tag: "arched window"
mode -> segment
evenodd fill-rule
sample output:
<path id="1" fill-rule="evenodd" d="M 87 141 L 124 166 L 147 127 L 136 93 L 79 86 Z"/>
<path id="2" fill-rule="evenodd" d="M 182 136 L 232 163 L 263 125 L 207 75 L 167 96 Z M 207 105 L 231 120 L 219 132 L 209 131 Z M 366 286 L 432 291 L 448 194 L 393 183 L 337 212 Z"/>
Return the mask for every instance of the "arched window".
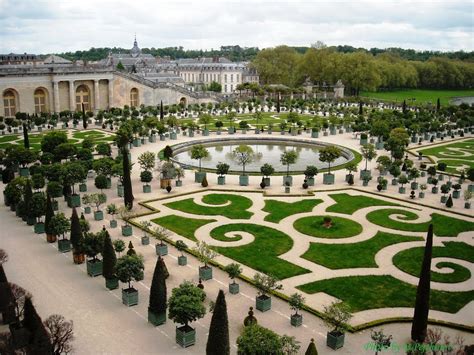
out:
<path id="1" fill-rule="evenodd" d="M 40 113 L 47 112 L 46 97 L 45 91 L 42 89 L 36 89 L 34 93 L 34 97 L 35 113 Z"/>
<path id="2" fill-rule="evenodd" d="M 3 95 L 4 105 L 4 111 L 5 117 L 14 117 L 17 111 L 17 106 L 15 92 L 12 90 L 6 90 Z"/>
<path id="3" fill-rule="evenodd" d="M 130 106 L 135 108 L 139 106 L 139 94 L 138 89 L 134 88 L 130 90 Z"/>
<path id="4" fill-rule="evenodd" d="M 90 94 L 88 88 L 84 85 L 80 85 L 76 90 L 76 111 L 82 111 L 82 105 L 84 105 L 84 110 L 86 111 L 90 111 Z"/>

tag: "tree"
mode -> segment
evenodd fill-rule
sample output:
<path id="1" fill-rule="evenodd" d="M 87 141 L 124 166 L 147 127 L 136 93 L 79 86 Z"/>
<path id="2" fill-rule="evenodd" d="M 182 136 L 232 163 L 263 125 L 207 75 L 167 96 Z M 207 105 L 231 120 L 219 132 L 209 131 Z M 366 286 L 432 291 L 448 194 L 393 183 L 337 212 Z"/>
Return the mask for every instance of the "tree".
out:
<path id="1" fill-rule="evenodd" d="M 131 281 L 139 281 L 143 280 L 144 274 L 144 270 L 143 257 L 135 254 L 136 255 L 125 255 L 121 257 L 117 260 L 116 269 L 116 274 L 120 281 L 128 284 L 128 289 L 131 289 Z"/>
<path id="2" fill-rule="evenodd" d="M 54 132 L 49 132 L 43 136 L 42 140 L 41 141 L 41 151 L 44 153 L 49 153 L 54 154 L 56 147 L 60 145 L 60 144 L 67 143 L 68 140 L 66 132 L 60 131 L 52 131 Z"/>
<path id="3" fill-rule="evenodd" d="M 139 154 L 138 161 L 140 166 L 142 170 L 147 171 L 151 171 L 154 169 L 155 165 L 155 161 L 156 157 L 155 153 L 151 152 L 145 152 L 140 155 Z"/>
<path id="4" fill-rule="evenodd" d="M 295 293 L 291 295 L 289 301 L 288 300 L 291 309 L 294 311 L 295 311 L 295 315 L 297 315 L 299 310 L 301 310 L 304 304 L 305 300 L 305 299 L 302 295 L 298 293 Z"/>
<path id="5" fill-rule="evenodd" d="M 347 327 L 347 322 L 352 316 L 349 307 L 342 302 L 338 303 L 334 302 L 330 305 L 324 307 L 323 318 L 324 323 L 328 326 L 332 328 L 331 333 L 340 334 L 344 333 Z"/>
<path id="6" fill-rule="evenodd" d="M 385 149 L 391 152 L 392 158 L 399 159 L 403 158 L 404 151 L 409 142 L 409 136 L 405 128 L 394 128 L 390 133 L 389 137 L 385 145 Z"/>
<path id="7" fill-rule="evenodd" d="M 169 163 L 170 158 L 174 157 L 173 156 L 173 149 L 168 145 L 164 148 L 163 152 L 163 156 Z"/>
<path id="8" fill-rule="evenodd" d="M 66 232 L 70 231 L 71 227 L 71 225 L 69 219 L 65 217 L 64 213 L 59 213 L 52 217 L 49 226 L 51 229 L 52 234 L 56 236 L 62 236 L 64 240 L 64 236 Z"/>
<path id="9" fill-rule="evenodd" d="M 201 145 L 196 145 L 192 147 L 191 152 L 191 158 L 199 161 L 199 171 L 201 171 L 201 160 L 209 156 L 209 152 L 204 146 L 200 144 Z"/>
<path id="10" fill-rule="evenodd" d="M 83 236 L 83 234 L 79 218 L 77 212 L 76 208 L 74 207 L 72 212 L 71 221 L 71 227 L 70 240 L 74 250 L 74 252 L 82 252 Z"/>
<path id="11" fill-rule="evenodd" d="M 187 329 L 189 323 L 205 316 L 206 310 L 205 306 L 203 304 L 205 297 L 204 291 L 188 281 L 183 281 L 178 287 L 173 289 L 171 297 L 169 299 L 169 313 L 168 318 L 172 320 L 176 323 L 184 325 Z"/>
<path id="12" fill-rule="evenodd" d="M 245 175 L 245 168 L 246 164 L 250 163 L 254 160 L 255 156 L 253 149 L 249 146 L 247 145 L 240 145 L 232 151 L 232 155 L 234 160 L 240 165 L 242 165 L 243 169 L 242 175 Z"/>
<path id="13" fill-rule="evenodd" d="M 229 170 L 230 167 L 229 164 L 224 163 L 220 162 L 216 165 L 216 171 L 219 176 L 223 176 L 227 174 Z"/>
<path id="14" fill-rule="evenodd" d="M 198 121 L 200 124 L 204 124 L 204 129 L 207 129 L 207 125 L 211 122 L 212 118 L 213 117 L 209 114 L 208 114 L 205 113 L 200 115 Z"/>
<path id="15" fill-rule="evenodd" d="M 386 349 L 390 348 L 392 337 L 391 335 L 387 336 L 383 333 L 383 329 L 379 331 L 371 330 L 371 338 L 374 343 L 376 352 L 375 354 L 377 355 L 379 351 L 386 351 Z"/>
<path id="16" fill-rule="evenodd" d="M 102 274 L 105 279 L 115 279 L 115 268 L 117 261 L 116 253 L 115 252 L 110 235 L 107 230 L 104 233 L 102 253 L 103 263 L 103 269 Z"/>
<path id="17" fill-rule="evenodd" d="M 125 145 L 122 149 L 122 153 L 123 171 L 123 175 L 124 197 L 124 204 L 130 211 L 133 207 L 133 202 L 134 198 L 132 188 L 130 173 L 130 165 L 128 153 L 128 150 Z"/>
<path id="18" fill-rule="evenodd" d="M 155 267 L 152 280 L 150 291 L 149 305 L 148 310 L 155 314 L 162 314 L 166 312 L 167 304 L 167 292 L 165 271 L 163 267 L 164 263 L 160 262 L 160 258 L 158 258 Z"/>
<path id="19" fill-rule="evenodd" d="M 99 155 L 106 156 L 110 156 L 111 154 L 111 148 L 109 143 L 101 142 L 103 143 L 98 143 L 96 147 L 96 151 Z"/>
<path id="20" fill-rule="evenodd" d="M 308 346 L 307 350 L 305 351 L 305 355 L 318 355 L 317 349 L 313 338 L 312 337 L 310 344 Z"/>
<path id="21" fill-rule="evenodd" d="M 53 352 L 54 355 L 58 355 L 72 352 L 73 348 L 72 343 L 74 339 L 73 326 L 73 320 L 68 321 L 61 315 L 57 314 L 53 314 L 44 321 L 44 325 L 49 334 L 51 340 Z"/>
<path id="22" fill-rule="evenodd" d="M 209 334 L 206 349 L 206 355 L 226 355 L 230 354 L 229 334 L 227 310 L 224 292 L 220 289 L 216 300 L 210 325 Z"/>
<path id="23" fill-rule="evenodd" d="M 24 315 L 23 324 L 28 331 L 30 335 L 27 347 L 28 350 L 27 353 L 36 354 L 50 354 L 52 351 L 52 347 L 48 332 L 42 322 L 42 321 L 35 308 L 30 297 L 27 297 L 25 301 L 24 308 Z"/>
<path id="24" fill-rule="evenodd" d="M 106 176 L 102 174 L 98 174 L 100 175 L 97 175 L 94 182 L 96 188 L 101 190 L 102 193 L 102 190 L 107 188 L 108 184 L 108 180 Z"/>
<path id="25" fill-rule="evenodd" d="M 123 62 L 119 61 L 116 67 L 117 70 L 120 71 L 124 71 L 125 69 L 125 68 L 122 63 Z"/>
<path id="26" fill-rule="evenodd" d="M 222 92 L 222 85 L 217 82 L 213 81 L 212 81 L 207 88 L 209 91 L 218 92 Z"/>
<path id="27" fill-rule="evenodd" d="M 260 169 L 261 173 L 263 176 L 268 178 L 270 176 L 275 172 L 275 170 L 271 164 L 265 163 L 266 164 L 262 165 Z"/>
<path id="28" fill-rule="evenodd" d="M 97 259 L 97 255 L 103 251 L 103 241 L 106 231 L 101 231 L 97 233 L 88 232 L 84 234 L 83 246 L 83 250 L 85 254 L 94 262 L 99 259 Z"/>
<path id="29" fill-rule="evenodd" d="M 342 152 L 340 148 L 335 146 L 326 146 L 319 151 L 319 157 L 320 161 L 329 163 L 328 164 L 328 174 L 330 174 L 330 169 L 332 161 L 333 162 L 337 159 L 342 155 Z"/>
<path id="30" fill-rule="evenodd" d="M 64 186 L 71 186 L 73 195 L 75 193 L 75 184 L 79 183 L 86 179 L 87 175 L 87 171 L 82 163 L 77 161 L 73 161 L 75 162 L 70 162 L 66 163 L 61 166 L 61 175 L 62 181 Z"/>
<path id="31" fill-rule="evenodd" d="M 282 345 L 280 336 L 274 332 L 257 324 L 244 327 L 242 334 L 237 338 L 238 354 L 277 354 L 281 353 Z"/>
<path id="32" fill-rule="evenodd" d="M 285 152 L 281 154 L 280 161 L 282 164 L 287 166 L 287 176 L 289 176 L 289 169 L 291 164 L 295 164 L 298 158 L 298 154 L 296 150 L 288 150 L 290 151 L 285 151 Z"/>
<path id="33" fill-rule="evenodd" d="M 235 278 L 239 276 L 242 272 L 242 269 L 240 265 L 236 263 L 231 263 L 224 268 L 224 270 L 229 276 L 232 280 L 235 285 Z"/>
<path id="34" fill-rule="evenodd" d="M 271 275 L 267 275 L 260 273 L 256 273 L 253 278 L 254 285 L 258 289 L 258 293 L 259 297 L 267 297 L 270 292 L 283 289 L 283 285 L 279 284 L 279 280 L 275 277 Z"/>
<path id="35" fill-rule="evenodd" d="M 210 248 L 207 243 L 206 243 L 202 241 L 198 241 L 195 248 L 192 249 L 196 252 L 196 256 L 203 264 L 204 262 L 204 267 L 208 268 L 208 263 L 212 260 L 217 256 L 217 253 Z"/>
<path id="36" fill-rule="evenodd" d="M 451 194 L 450 194 L 447 200 L 445 205 L 447 206 L 445 207 L 451 208 L 453 205 L 453 200 Z"/>
<path id="37" fill-rule="evenodd" d="M 361 148 L 361 153 L 365 160 L 366 164 L 365 165 L 365 169 L 363 170 L 367 171 L 368 162 L 377 157 L 377 153 L 374 145 L 372 144 L 364 144 Z"/>

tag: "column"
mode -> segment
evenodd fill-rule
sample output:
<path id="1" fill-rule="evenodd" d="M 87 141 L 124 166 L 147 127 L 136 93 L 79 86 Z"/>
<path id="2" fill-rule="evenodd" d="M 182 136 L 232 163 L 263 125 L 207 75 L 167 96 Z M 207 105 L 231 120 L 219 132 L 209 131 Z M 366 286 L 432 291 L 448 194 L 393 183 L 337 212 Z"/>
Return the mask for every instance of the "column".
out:
<path id="1" fill-rule="evenodd" d="M 55 113 L 59 113 L 60 112 L 59 93 L 59 82 L 57 81 L 53 81 L 53 91 L 54 105 L 54 109 Z"/>
<path id="2" fill-rule="evenodd" d="M 74 80 L 69 80 L 69 101 L 70 111 L 74 112 L 76 110 L 75 99 L 75 93 Z"/>
<path id="3" fill-rule="evenodd" d="M 108 108 L 111 109 L 109 108 L 113 107 L 113 79 L 109 79 L 108 82 Z"/>
<path id="4" fill-rule="evenodd" d="M 96 113 L 99 109 L 100 100 L 99 91 L 99 80 L 94 80 L 94 96 L 95 94 L 94 103 L 94 110 Z"/>

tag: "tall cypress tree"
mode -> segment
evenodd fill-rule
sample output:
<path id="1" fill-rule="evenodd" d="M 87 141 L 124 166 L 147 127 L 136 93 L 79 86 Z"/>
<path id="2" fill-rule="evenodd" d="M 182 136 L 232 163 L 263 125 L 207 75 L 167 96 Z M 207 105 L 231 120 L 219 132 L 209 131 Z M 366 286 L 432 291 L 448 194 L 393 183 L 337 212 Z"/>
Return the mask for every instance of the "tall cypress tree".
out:
<path id="1" fill-rule="evenodd" d="M 26 217 L 31 217 L 32 214 L 31 203 L 33 195 L 31 184 L 31 180 L 27 179 L 24 190 L 24 194 L 23 198 L 24 202 L 24 212 L 26 213 Z"/>
<path id="2" fill-rule="evenodd" d="M 160 120 L 163 121 L 164 117 L 163 103 L 161 99 L 160 104 Z"/>
<path id="3" fill-rule="evenodd" d="M 53 234 L 50 225 L 51 220 L 54 215 L 54 212 L 52 204 L 51 197 L 49 193 L 47 193 L 46 205 L 45 220 L 45 231 L 47 235 L 51 235 Z"/>
<path id="4" fill-rule="evenodd" d="M 45 327 L 32 302 L 30 297 L 26 297 L 24 305 L 24 318 L 23 323 L 26 329 L 30 332 L 30 336 L 27 353 L 30 354 L 52 354 L 52 347 L 50 338 L 48 333 Z"/>
<path id="5" fill-rule="evenodd" d="M 102 254 L 103 258 L 103 270 L 102 275 L 107 279 L 113 279 L 115 276 L 115 267 L 117 260 L 116 254 L 108 231 L 105 230 L 104 235 L 103 250 Z"/>
<path id="6" fill-rule="evenodd" d="M 438 97 L 437 102 L 436 110 L 439 111 L 441 106 L 440 101 L 440 97 L 439 99 Z"/>
<path id="7" fill-rule="evenodd" d="M 407 110 L 407 106 L 406 101 L 405 99 L 402 104 L 402 112 L 405 114 Z"/>
<path id="8" fill-rule="evenodd" d="M 314 339 L 311 339 L 311 341 L 305 353 L 305 355 L 318 355 L 317 349 L 315 343 L 314 344 Z"/>
<path id="9" fill-rule="evenodd" d="M 362 102 L 359 102 L 359 115 L 363 115 L 363 106 Z"/>
<path id="10" fill-rule="evenodd" d="M 28 132 L 28 128 L 26 124 L 27 123 L 23 123 L 23 128 L 24 146 L 27 149 L 31 148 L 30 147 Z"/>
<path id="11" fill-rule="evenodd" d="M 130 165 L 127 146 L 125 144 L 122 148 L 123 175 L 124 197 L 124 203 L 127 208 L 131 210 L 133 207 L 133 202 L 134 198 L 132 188 L 130 173 Z"/>
<path id="12" fill-rule="evenodd" d="M 164 271 L 163 266 L 158 257 L 155 267 L 152 281 L 150 290 L 149 305 L 148 310 L 153 313 L 157 315 L 162 314 L 166 312 L 167 304 L 167 292 L 165 272 Z"/>
<path id="13" fill-rule="evenodd" d="M 11 289 L 4 271 L 3 264 L 0 264 L 0 312 L 5 313 L 8 309 L 9 305 L 11 304 L 12 298 Z"/>
<path id="14" fill-rule="evenodd" d="M 70 237 L 71 243 L 75 252 L 79 251 L 81 249 L 81 245 L 83 237 L 82 229 L 80 223 L 78 215 L 75 207 L 74 207 L 72 212 L 71 221 L 71 228 Z"/>
<path id="15" fill-rule="evenodd" d="M 412 340 L 418 343 L 423 343 L 426 337 L 429 309 L 430 291 L 431 269 L 432 250 L 433 238 L 433 225 L 430 224 L 428 232 L 420 276 L 417 291 L 411 334 Z"/>
<path id="16" fill-rule="evenodd" d="M 280 94 L 279 91 L 277 94 L 277 98 L 276 109 L 279 114 L 281 109 L 280 104 Z"/>
<path id="17" fill-rule="evenodd" d="M 222 290 L 219 290 L 214 309 L 211 321 L 209 332 L 208 340 L 206 348 L 206 355 L 225 355 L 230 354 L 228 320 L 226 303 L 224 293 Z"/>

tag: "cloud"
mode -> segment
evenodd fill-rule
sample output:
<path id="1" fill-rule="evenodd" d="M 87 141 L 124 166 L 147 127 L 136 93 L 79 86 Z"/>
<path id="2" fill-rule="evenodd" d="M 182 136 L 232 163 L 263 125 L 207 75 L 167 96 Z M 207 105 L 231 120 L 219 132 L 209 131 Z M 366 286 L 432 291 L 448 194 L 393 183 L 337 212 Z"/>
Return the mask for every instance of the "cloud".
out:
<path id="1" fill-rule="evenodd" d="M 472 51 L 474 47 L 472 14 L 473 4 L 465 1 L 399 0 L 326 1 L 322 0 L 274 0 L 202 0 L 198 1 L 108 0 L 97 1 L 91 0 L 73 1 L 51 0 L 0 0 L 0 53 L 17 52 L 44 53 L 83 50 L 92 47 L 119 47 L 130 48 L 136 32 L 140 47 L 153 47 L 182 46 L 189 49 L 209 49 L 232 44 L 247 46 L 269 47 L 281 44 L 307 46 L 319 39 L 330 45 L 346 44 L 360 47 L 398 47 L 420 49 L 461 50 Z"/>

